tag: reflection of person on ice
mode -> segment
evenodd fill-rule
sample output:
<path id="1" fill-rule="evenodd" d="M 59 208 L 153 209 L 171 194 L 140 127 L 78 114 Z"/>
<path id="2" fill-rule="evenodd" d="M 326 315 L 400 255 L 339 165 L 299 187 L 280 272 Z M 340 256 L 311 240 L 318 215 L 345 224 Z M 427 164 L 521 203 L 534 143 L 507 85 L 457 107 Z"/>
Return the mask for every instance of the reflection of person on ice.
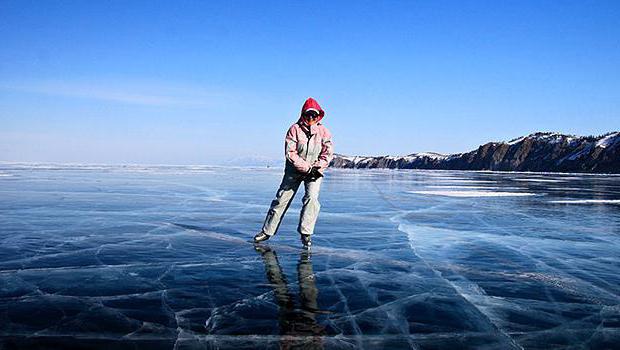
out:
<path id="1" fill-rule="evenodd" d="M 297 266 L 300 308 L 295 306 L 295 298 L 290 288 L 285 275 L 280 265 L 275 251 L 265 245 L 256 244 L 255 248 L 262 256 L 268 281 L 273 289 L 275 299 L 278 305 L 281 341 L 280 349 L 324 349 L 321 336 L 325 335 L 325 328 L 317 320 L 317 315 L 327 313 L 319 309 L 317 300 L 319 292 L 317 288 L 309 250 L 301 250 Z"/>
<path id="2" fill-rule="evenodd" d="M 255 243 L 264 241 L 275 235 L 286 212 L 301 183 L 304 182 L 305 191 L 298 229 L 303 245 L 308 248 L 311 243 L 311 238 L 320 208 L 320 204 L 318 199 L 324 171 L 328 166 L 333 157 L 333 148 L 330 131 L 320 122 L 325 113 L 316 100 L 308 97 L 303 106 L 299 120 L 289 128 L 285 138 L 285 150 L 286 164 L 283 178 L 274 200 L 272 202 L 261 231 L 254 238 Z"/>

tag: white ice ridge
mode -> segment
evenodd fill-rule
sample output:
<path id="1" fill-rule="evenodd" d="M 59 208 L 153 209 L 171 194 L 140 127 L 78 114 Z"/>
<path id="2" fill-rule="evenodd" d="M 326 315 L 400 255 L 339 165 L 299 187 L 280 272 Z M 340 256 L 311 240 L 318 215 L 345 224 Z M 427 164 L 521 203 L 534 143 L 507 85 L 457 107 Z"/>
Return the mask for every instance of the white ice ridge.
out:
<path id="1" fill-rule="evenodd" d="M 549 201 L 550 203 L 561 204 L 619 204 L 620 206 L 620 200 L 618 199 L 571 199 L 569 200 L 557 200 Z"/>
<path id="2" fill-rule="evenodd" d="M 425 187 L 428 188 L 447 190 L 497 190 L 501 189 L 500 187 L 486 186 L 473 186 L 463 185 L 465 186 L 457 185 L 429 185 Z M 519 188 L 513 187 L 510 189 L 517 189 Z"/>
<path id="3" fill-rule="evenodd" d="M 406 191 L 407 193 L 427 195 L 433 195 L 453 197 L 497 197 L 520 196 L 531 196 L 536 195 L 535 193 L 523 192 L 512 192 L 490 191 L 461 191 L 457 190 L 453 191 L 447 190 L 442 191 L 438 190 L 429 190 L 425 191 Z"/>
<path id="4" fill-rule="evenodd" d="M 437 182 L 439 183 L 443 183 L 460 184 L 460 183 L 467 184 L 494 184 L 498 183 L 496 181 L 486 180 L 480 180 L 462 179 L 450 178 L 452 179 L 446 178 L 437 178 Z"/>
<path id="5" fill-rule="evenodd" d="M 496 330 L 499 334 L 507 340 L 510 347 L 523 350 L 523 347 L 504 330 L 497 321 L 497 316 L 493 311 L 487 308 L 483 308 L 477 300 L 477 297 L 486 295 L 483 289 L 476 284 L 467 280 L 464 276 L 460 276 L 461 281 L 457 282 L 447 278 L 437 269 L 435 264 L 417 250 L 414 240 L 415 230 L 415 226 L 400 222 L 402 215 L 397 215 L 391 218 L 392 221 L 398 223 L 398 230 L 408 235 L 409 244 L 414 254 L 420 258 L 428 268 L 432 270 L 435 275 L 443 280 L 454 289 L 456 293 L 481 313 L 486 319 Z"/>
<path id="6" fill-rule="evenodd" d="M 449 255 L 454 252 L 459 252 L 461 247 L 467 247 L 470 242 L 487 242 L 500 248 L 505 249 L 528 262 L 530 266 L 536 266 L 536 270 L 496 271 L 486 271 L 497 274 L 501 278 L 505 274 L 526 282 L 533 280 L 553 288 L 557 288 L 572 295 L 583 298 L 596 305 L 618 305 L 618 295 L 584 278 L 583 273 L 574 271 L 572 266 L 566 271 L 554 264 L 548 264 L 546 259 L 540 259 L 540 247 L 546 246 L 543 242 L 546 238 L 540 237 L 538 243 L 531 242 L 533 237 L 510 236 L 463 230 L 455 230 L 416 225 L 402 222 L 399 217 L 395 217 L 394 221 L 399 223 L 398 229 L 408 235 L 412 250 L 431 266 L 439 266 L 449 270 L 449 275 L 447 279 L 462 296 L 480 310 L 502 332 L 502 325 L 507 323 L 505 309 L 520 308 L 520 298 L 499 298 L 493 295 L 489 296 L 473 282 L 460 274 L 459 270 L 466 271 L 477 266 L 451 260 Z M 549 305 L 558 303 L 550 295 Z"/>
<path id="7" fill-rule="evenodd" d="M 560 182 L 564 182 L 564 180 L 556 179 L 551 179 L 533 178 L 514 178 L 513 181 L 530 182 L 546 182 L 553 183 Z"/>

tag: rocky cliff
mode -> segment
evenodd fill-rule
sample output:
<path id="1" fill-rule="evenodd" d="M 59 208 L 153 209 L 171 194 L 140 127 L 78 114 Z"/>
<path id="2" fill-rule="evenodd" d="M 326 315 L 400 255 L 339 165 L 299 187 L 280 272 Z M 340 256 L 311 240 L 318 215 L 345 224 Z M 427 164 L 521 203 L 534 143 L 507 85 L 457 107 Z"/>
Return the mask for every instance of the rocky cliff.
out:
<path id="1" fill-rule="evenodd" d="M 557 172 L 620 173 L 620 132 L 613 132 L 598 136 L 591 136 L 583 137 L 546 132 L 539 132 L 504 142 L 490 142 L 480 146 L 475 150 L 464 153 L 445 155 L 434 153 L 416 153 L 404 156 L 348 156 L 336 154 L 329 166 L 343 168 L 380 168 L 425 169 L 478 170 Z"/>

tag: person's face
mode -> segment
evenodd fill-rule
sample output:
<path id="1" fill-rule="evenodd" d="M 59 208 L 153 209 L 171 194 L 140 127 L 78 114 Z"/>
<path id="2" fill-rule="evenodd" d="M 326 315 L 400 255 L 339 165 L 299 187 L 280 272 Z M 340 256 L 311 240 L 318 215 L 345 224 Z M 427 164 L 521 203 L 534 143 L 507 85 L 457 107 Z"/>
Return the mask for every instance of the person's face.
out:
<path id="1" fill-rule="evenodd" d="M 316 123 L 318 119 L 318 113 L 317 113 L 314 111 L 306 111 L 308 112 L 304 113 L 304 117 L 308 125 L 312 125 Z"/>

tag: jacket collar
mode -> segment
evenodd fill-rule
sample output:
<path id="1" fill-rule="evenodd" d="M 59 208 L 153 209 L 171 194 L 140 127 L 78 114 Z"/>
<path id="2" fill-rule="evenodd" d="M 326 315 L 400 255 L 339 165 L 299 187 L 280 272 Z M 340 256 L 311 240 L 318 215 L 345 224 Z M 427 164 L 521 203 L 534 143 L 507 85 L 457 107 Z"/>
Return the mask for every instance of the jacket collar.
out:
<path id="1" fill-rule="evenodd" d="M 310 135 L 313 135 L 318 133 L 318 128 L 320 124 L 319 122 L 316 123 L 310 126 L 309 126 L 303 121 L 303 117 L 299 117 L 301 118 L 297 122 L 305 133 L 310 133 Z"/>

